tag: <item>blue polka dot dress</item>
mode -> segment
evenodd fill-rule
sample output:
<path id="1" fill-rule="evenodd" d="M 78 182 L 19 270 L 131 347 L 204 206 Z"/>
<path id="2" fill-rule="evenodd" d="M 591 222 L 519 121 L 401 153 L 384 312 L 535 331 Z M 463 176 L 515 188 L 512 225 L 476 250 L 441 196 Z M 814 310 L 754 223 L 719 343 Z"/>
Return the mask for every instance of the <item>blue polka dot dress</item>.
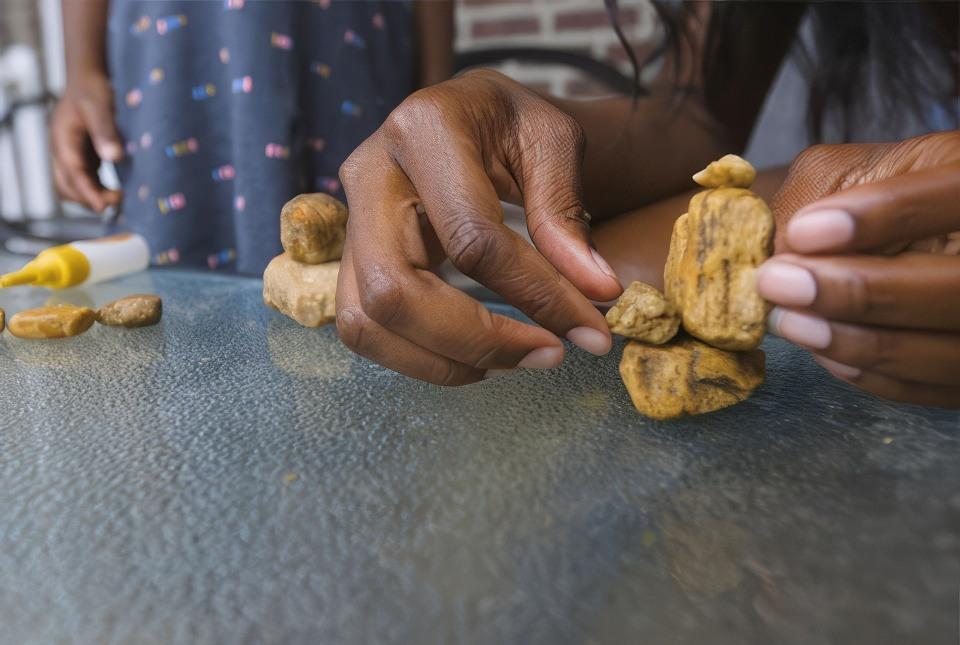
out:
<path id="1" fill-rule="evenodd" d="M 146 236 L 156 265 L 180 265 L 256 276 L 280 250 L 278 214 L 284 202 L 300 192 L 326 192 L 344 199 L 337 175 L 339 165 L 413 89 L 412 11 L 408 2 L 213 0 L 200 1 L 112 0 L 107 51 L 116 95 L 116 120 L 126 146 L 126 157 L 117 167 L 125 191 L 120 226 Z"/>

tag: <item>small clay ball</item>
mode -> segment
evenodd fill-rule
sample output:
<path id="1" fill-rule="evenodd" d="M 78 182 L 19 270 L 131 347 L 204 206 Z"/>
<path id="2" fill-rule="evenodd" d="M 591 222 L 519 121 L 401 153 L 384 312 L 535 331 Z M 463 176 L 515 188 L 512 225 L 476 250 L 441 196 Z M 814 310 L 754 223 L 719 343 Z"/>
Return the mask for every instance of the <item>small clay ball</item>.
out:
<path id="1" fill-rule="evenodd" d="M 105 305 L 97 313 L 97 321 L 103 325 L 133 328 L 150 326 L 158 323 L 162 316 L 162 301 L 158 296 L 142 294 L 128 296 Z"/>
<path id="2" fill-rule="evenodd" d="M 288 202 L 282 209 L 280 227 L 282 246 L 292 260 L 305 264 L 320 264 L 341 259 L 345 239 L 348 214 L 347 208 L 343 203 L 327 194 L 316 193 L 299 195 Z"/>

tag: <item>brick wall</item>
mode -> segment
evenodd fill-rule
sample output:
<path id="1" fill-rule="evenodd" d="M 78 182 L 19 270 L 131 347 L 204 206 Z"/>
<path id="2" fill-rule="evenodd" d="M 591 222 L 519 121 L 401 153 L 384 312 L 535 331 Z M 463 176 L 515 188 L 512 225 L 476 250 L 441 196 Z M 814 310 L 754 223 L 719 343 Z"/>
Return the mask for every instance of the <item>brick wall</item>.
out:
<path id="1" fill-rule="evenodd" d="M 457 0 L 457 49 L 463 51 L 472 49 L 511 46 L 532 46 L 566 50 L 584 53 L 618 67 L 626 74 L 630 74 L 630 63 L 611 26 L 602 0 Z M 502 71 L 524 83 L 560 96 L 587 97 L 609 94 L 608 90 L 571 68 L 556 66 L 540 66 L 510 62 L 499 67 Z M 620 0 L 620 22 L 625 34 L 636 50 L 642 53 L 648 51 L 657 38 L 655 13 L 647 0 Z"/>

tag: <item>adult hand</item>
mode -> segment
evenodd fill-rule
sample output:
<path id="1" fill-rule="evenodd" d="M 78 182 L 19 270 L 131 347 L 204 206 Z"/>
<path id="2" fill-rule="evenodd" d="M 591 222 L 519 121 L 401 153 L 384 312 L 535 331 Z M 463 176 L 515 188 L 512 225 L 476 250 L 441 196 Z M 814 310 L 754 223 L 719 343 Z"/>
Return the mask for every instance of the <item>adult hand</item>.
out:
<path id="1" fill-rule="evenodd" d="M 99 74 L 90 74 L 70 84 L 57 105 L 52 118 L 51 133 L 54 172 L 56 187 L 63 198 L 80 203 L 97 212 L 120 203 L 122 196 L 120 191 L 108 190 L 98 181 L 97 170 L 101 161 L 118 161 L 123 155 L 121 140 L 114 123 L 113 91 L 109 79 Z"/>
<path id="2" fill-rule="evenodd" d="M 584 145 L 583 131 L 572 118 L 522 86 L 493 71 L 477 71 L 415 93 L 390 114 L 384 125 L 349 157 L 339 171 L 351 209 L 337 295 L 337 329 L 344 342 L 354 351 L 401 373 L 432 383 L 454 385 L 477 381 L 490 371 L 518 367 L 549 368 L 558 366 L 564 357 L 560 336 L 597 355 L 610 351 L 611 337 L 603 317 L 588 299 L 604 301 L 616 298 L 622 289 L 611 269 L 590 246 L 588 221 L 581 200 L 580 167 Z M 542 326 L 529 325 L 488 311 L 481 304 L 443 282 L 431 271 L 447 257 L 458 269 L 499 294 Z M 504 225 L 500 200 L 523 204 L 534 248 Z"/>
<path id="3" fill-rule="evenodd" d="M 775 305 L 770 322 L 772 331 L 812 351 L 819 362 L 835 376 L 882 397 L 922 404 L 960 407 L 960 255 L 960 131 L 928 135 L 894 144 L 817 146 L 799 156 L 772 205 L 779 222 L 778 253 L 758 271 L 758 291 Z"/>

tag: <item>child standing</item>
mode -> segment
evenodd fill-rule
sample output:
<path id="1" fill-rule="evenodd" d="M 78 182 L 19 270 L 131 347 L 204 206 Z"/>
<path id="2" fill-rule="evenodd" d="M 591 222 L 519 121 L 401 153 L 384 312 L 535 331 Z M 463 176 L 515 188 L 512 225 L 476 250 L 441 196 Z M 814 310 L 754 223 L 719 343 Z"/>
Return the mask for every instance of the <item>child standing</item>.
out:
<path id="1" fill-rule="evenodd" d="M 337 174 L 339 165 L 417 85 L 441 81 L 452 69 L 452 8 L 446 2 L 348 1 L 264 1 L 64 0 L 69 85 L 53 119 L 56 178 L 63 195 L 100 211 L 109 205 L 121 206 L 123 226 L 148 238 L 155 264 L 178 264 L 257 275 L 279 250 L 278 213 L 284 201 L 301 192 L 326 192 L 343 197 Z M 99 186 L 94 172 L 99 159 L 115 161 L 124 190 L 122 195 Z"/>

